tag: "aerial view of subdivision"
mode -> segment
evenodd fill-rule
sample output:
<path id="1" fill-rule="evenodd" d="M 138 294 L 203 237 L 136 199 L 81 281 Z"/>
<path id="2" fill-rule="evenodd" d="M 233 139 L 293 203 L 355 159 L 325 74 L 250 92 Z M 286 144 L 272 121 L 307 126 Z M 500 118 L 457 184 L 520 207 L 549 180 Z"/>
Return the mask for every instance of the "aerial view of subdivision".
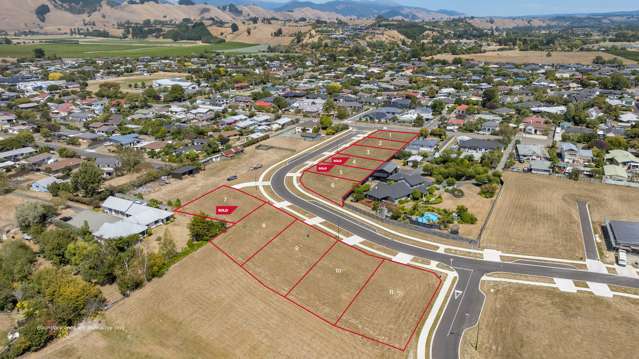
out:
<path id="1" fill-rule="evenodd" d="M 91 359 L 296 358 L 305 359 L 639 359 L 639 2 L 628 0 L 445 0 L 0 0 L 0 358 Z"/>

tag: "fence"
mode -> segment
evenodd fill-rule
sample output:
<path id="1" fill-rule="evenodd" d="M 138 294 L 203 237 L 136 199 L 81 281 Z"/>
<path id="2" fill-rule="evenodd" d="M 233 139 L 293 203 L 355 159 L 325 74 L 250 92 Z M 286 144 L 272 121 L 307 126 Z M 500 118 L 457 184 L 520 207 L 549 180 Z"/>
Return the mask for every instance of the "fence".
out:
<path id="1" fill-rule="evenodd" d="M 353 211 L 384 223 L 401 227 L 407 229 L 430 234 L 445 239 L 465 242 L 474 246 L 478 244 L 477 240 L 468 238 L 461 236 L 426 227 L 424 227 L 408 223 L 398 221 L 382 217 L 374 213 L 369 212 L 345 202 L 344 207 Z"/>

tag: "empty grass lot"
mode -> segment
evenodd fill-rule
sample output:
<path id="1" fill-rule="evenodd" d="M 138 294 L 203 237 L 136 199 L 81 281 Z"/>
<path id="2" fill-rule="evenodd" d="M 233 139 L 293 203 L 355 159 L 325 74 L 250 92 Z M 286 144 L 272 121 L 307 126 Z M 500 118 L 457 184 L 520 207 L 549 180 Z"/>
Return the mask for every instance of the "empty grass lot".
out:
<path id="1" fill-rule="evenodd" d="M 435 274 L 398 264 L 393 262 L 385 261 L 345 314 L 338 323 L 339 326 L 353 330 L 394 346 L 402 348 L 409 340 L 413 330 L 419 324 L 421 316 L 425 313 L 431 299 L 437 291 L 441 281 Z"/>
<path id="2" fill-rule="evenodd" d="M 595 296 L 589 293 L 566 293 L 550 288 L 514 284 L 483 282 L 482 289 L 487 296 L 480 320 L 479 337 L 477 337 L 477 327 L 468 330 L 464 335 L 460 351 L 462 359 L 489 359 L 559 358 L 566 359 L 595 358 L 636 358 L 639 351 L 639 343 L 636 339 L 636 325 L 639 321 L 638 300 L 634 299 L 617 297 L 610 299 Z"/>
<path id="3" fill-rule="evenodd" d="M 373 170 L 377 168 L 384 163 L 382 161 L 362 159 L 360 158 L 350 157 L 346 155 L 339 155 L 339 154 L 329 158 L 323 161 L 326 163 L 333 163 L 335 158 L 347 158 L 346 162 L 342 164 L 350 166 L 356 167 Z"/>
<path id="4" fill-rule="evenodd" d="M 293 300 L 303 305 L 331 322 L 335 322 L 346 308 L 355 295 L 382 260 L 351 248 L 339 242 L 292 292 L 289 297 Z"/>
<path id="5" fill-rule="evenodd" d="M 253 254 L 259 250 L 278 234 L 293 222 L 293 218 L 280 212 L 271 206 L 265 205 L 260 208 L 244 220 L 231 228 L 221 236 L 215 239 L 215 244 L 239 262 L 244 262 Z"/>
<path id="6" fill-rule="evenodd" d="M 628 205 L 632 203 L 639 203 L 639 191 L 632 188 L 594 183 L 578 182 L 547 176 L 506 172 L 504 176 L 504 183 L 503 191 L 487 224 L 486 229 L 481 241 L 483 247 L 491 248 L 511 253 L 571 259 L 584 259 L 584 248 L 580 227 L 576 200 L 585 200 L 589 202 L 592 219 L 597 231 L 597 224 L 602 223 L 606 216 L 611 219 L 639 220 L 639 206 Z"/>
<path id="7" fill-rule="evenodd" d="M 403 148 L 406 144 L 401 142 L 390 141 L 381 139 L 371 138 L 366 138 L 357 142 L 358 145 L 374 147 L 394 149 L 395 150 L 399 150 Z"/>
<path id="8" fill-rule="evenodd" d="M 335 244 L 335 240 L 316 229 L 301 222 L 296 222 L 249 261 L 244 267 L 278 292 L 283 295 L 293 288 L 307 271 Z"/>
<path id="9" fill-rule="evenodd" d="M 340 204 L 345 196 L 351 192 L 353 188 L 357 183 L 355 182 L 317 174 L 312 172 L 304 172 L 300 180 L 305 189 L 309 189 L 325 198 L 335 203 Z"/>
<path id="10" fill-rule="evenodd" d="M 172 267 L 166 275 L 151 282 L 106 312 L 107 330 L 73 332 L 70 337 L 58 340 L 39 352 L 30 356 L 36 358 L 92 358 L 96 359 L 127 358 L 347 358 L 405 358 L 406 354 L 335 328 L 266 289 L 213 247 L 207 245 Z"/>
<path id="11" fill-rule="evenodd" d="M 220 187 L 209 193 L 183 206 L 179 211 L 186 214 L 195 215 L 202 213 L 212 218 L 229 222 L 235 222 L 239 221 L 254 210 L 263 205 L 264 202 L 233 189 L 225 187 Z M 235 211 L 229 214 L 217 214 L 215 209 L 219 206 L 234 206 L 238 207 Z"/>
<path id="12" fill-rule="evenodd" d="M 374 132 L 367 137 L 374 138 L 378 138 L 397 141 L 407 142 L 416 137 L 419 133 L 402 132 L 382 131 Z"/>
<path id="13" fill-rule="evenodd" d="M 377 159 L 383 161 L 385 161 L 392 157 L 398 151 L 392 150 L 367 147 L 359 146 L 352 146 L 341 151 L 340 150 L 340 154 L 354 156 L 367 159 Z"/>
<path id="14" fill-rule="evenodd" d="M 349 180 L 358 182 L 363 180 L 371 174 L 372 170 L 362 169 L 335 165 L 329 170 L 325 172 L 321 172 L 318 168 L 328 165 L 321 163 L 317 165 L 314 165 L 308 169 L 308 173 L 309 172 L 337 177 L 341 179 Z"/>

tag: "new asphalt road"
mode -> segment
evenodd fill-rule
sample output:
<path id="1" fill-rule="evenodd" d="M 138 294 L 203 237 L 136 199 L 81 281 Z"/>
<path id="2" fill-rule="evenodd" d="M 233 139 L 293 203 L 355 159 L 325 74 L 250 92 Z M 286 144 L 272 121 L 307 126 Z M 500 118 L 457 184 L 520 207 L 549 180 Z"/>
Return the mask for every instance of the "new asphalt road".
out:
<path id="1" fill-rule="evenodd" d="M 270 183 L 275 193 L 283 199 L 300 208 L 340 227 L 355 235 L 382 246 L 411 255 L 447 264 L 454 268 L 460 277 L 454 290 L 461 291 L 457 298 L 453 295 L 449 301 L 433 339 L 432 358 L 458 358 L 458 348 L 464 329 L 472 326 L 477 322 L 483 303 L 484 297 L 479 288 L 480 281 L 484 274 L 494 272 L 503 272 L 527 275 L 535 275 L 604 283 L 622 286 L 639 288 L 639 279 L 585 271 L 534 263 L 523 262 L 513 263 L 493 262 L 447 254 L 428 250 L 392 240 L 377 232 L 374 228 L 343 212 L 338 212 L 321 202 L 300 197 L 288 189 L 285 183 L 286 174 L 294 172 L 306 162 L 321 156 L 323 152 L 329 152 L 350 141 L 358 132 L 354 131 L 349 134 L 292 159 L 273 173 Z"/>

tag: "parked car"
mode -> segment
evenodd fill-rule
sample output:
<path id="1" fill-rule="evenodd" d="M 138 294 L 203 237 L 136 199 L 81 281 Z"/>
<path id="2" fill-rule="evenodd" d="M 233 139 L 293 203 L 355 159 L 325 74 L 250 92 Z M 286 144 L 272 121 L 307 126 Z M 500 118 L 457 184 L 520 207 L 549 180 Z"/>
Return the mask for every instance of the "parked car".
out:
<path id="1" fill-rule="evenodd" d="M 625 250 L 620 249 L 618 252 L 617 257 L 617 261 L 619 266 L 624 267 L 627 265 L 627 254 Z"/>
<path id="2" fill-rule="evenodd" d="M 250 170 L 256 170 L 262 168 L 262 164 L 256 164 L 252 166 L 251 165 Z"/>
<path id="3" fill-rule="evenodd" d="M 227 180 L 228 181 L 233 181 L 239 178 L 238 177 L 237 175 L 232 175 L 228 177 Z"/>

